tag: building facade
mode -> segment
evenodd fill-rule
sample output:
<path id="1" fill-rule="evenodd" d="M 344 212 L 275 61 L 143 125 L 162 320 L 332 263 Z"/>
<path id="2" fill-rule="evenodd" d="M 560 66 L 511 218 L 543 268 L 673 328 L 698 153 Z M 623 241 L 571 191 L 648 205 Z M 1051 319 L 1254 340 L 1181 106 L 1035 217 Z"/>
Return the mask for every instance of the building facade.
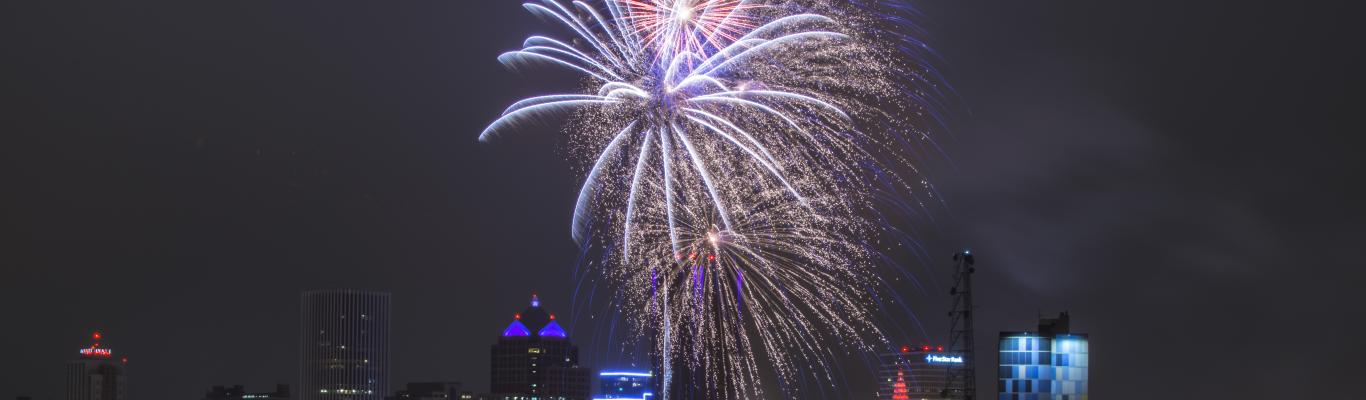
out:
<path id="1" fill-rule="evenodd" d="M 274 392 L 247 392 L 243 385 L 221 386 L 213 386 L 205 395 L 204 400 L 289 400 L 291 395 L 289 385 L 285 384 L 277 384 Z"/>
<path id="2" fill-rule="evenodd" d="M 127 357 L 116 357 L 113 350 L 102 344 L 103 336 L 100 332 L 93 332 L 91 346 L 78 350 L 79 358 L 68 362 L 64 371 L 64 400 L 124 400 L 128 399 L 127 376 Z"/>
<path id="3" fill-rule="evenodd" d="M 458 382 L 416 382 L 406 384 L 405 389 L 397 392 L 392 396 L 387 398 L 389 400 L 459 400 L 462 396 L 462 384 Z"/>
<path id="4" fill-rule="evenodd" d="M 604 371 L 599 373 L 599 385 L 600 395 L 594 400 L 609 399 L 632 400 L 645 400 L 654 398 L 653 392 L 652 373 L 648 371 Z"/>
<path id="5" fill-rule="evenodd" d="M 907 400 L 955 398 L 957 397 L 942 397 L 947 393 L 945 389 L 948 379 L 948 368 L 963 364 L 963 355 L 944 352 L 944 347 L 924 345 L 918 346 L 903 345 L 898 351 L 880 355 L 879 386 L 876 398 L 880 400 Z"/>
<path id="6" fill-rule="evenodd" d="M 1070 316 L 1065 312 L 1055 319 L 1041 319 L 1038 330 L 1034 332 L 1001 332 L 999 346 L 998 400 L 1088 400 L 1089 341 L 1087 335 L 1069 332 Z"/>
<path id="7" fill-rule="evenodd" d="M 382 400 L 389 392 L 389 378 L 390 346 L 389 339 L 391 303 L 389 293 L 349 290 L 306 291 L 301 295 L 300 370 L 300 387 L 299 398 L 303 400 Z"/>
<path id="8" fill-rule="evenodd" d="M 493 398 L 499 400 L 589 400 L 591 388 L 589 370 L 579 365 L 578 350 L 554 316 L 541 307 L 540 299 L 533 294 L 530 306 L 521 313 L 514 315 L 514 321 L 506 327 L 491 350 L 491 392 Z"/>

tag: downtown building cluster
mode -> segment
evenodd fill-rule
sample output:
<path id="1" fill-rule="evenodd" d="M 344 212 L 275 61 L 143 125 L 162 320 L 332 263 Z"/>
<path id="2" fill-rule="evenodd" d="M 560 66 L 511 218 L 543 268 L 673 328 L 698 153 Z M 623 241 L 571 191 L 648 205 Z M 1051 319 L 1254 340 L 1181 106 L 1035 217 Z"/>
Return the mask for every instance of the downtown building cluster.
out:
<path id="1" fill-rule="evenodd" d="M 1069 331 L 1070 315 L 1064 311 L 1056 318 L 1042 318 L 1036 330 L 1001 332 L 998 339 L 996 394 L 996 400 L 1089 400 L 1089 344 L 1088 335 Z M 916 346 L 904 345 L 897 351 L 880 355 L 878 400 L 921 400 L 944 399 L 966 400 L 970 397 L 954 390 L 950 375 L 954 370 L 968 367 L 968 361 L 962 353 L 950 352 L 942 346 Z"/>
<path id="2" fill-rule="evenodd" d="M 557 317 L 541 306 L 540 298 L 533 294 L 529 305 L 503 329 L 490 349 L 490 392 L 474 392 L 458 382 L 411 382 L 396 390 L 391 385 L 390 367 L 391 323 L 391 297 L 389 293 L 353 290 L 321 290 L 303 292 L 300 297 L 300 346 L 297 393 L 288 384 L 278 384 L 273 391 L 251 392 L 241 385 L 214 385 L 204 393 L 202 400 L 531 400 L 652 399 L 654 390 L 651 371 L 603 371 L 595 377 L 592 370 L 579 364 L 578 349 Z M 102 332 L 92 334 L 92 344 L 79 350 L 79 357 L 67 363 L 64 372 L 63 400 L 130 400 L 128 360 L 104 345 Z M 595 386 L 603 392 L 602 396 L 592 397 Z"/>
<path id="3" fill-rule="evenodd" d="M 474 392 L 458 382 L 415 382 L 406 384 L 403 389 L 391 392 L 389 347 L 390 297 L 387 293 L 352 291 L 311 291 L 302 295 L 300 387 L 299 399 L 307 400 L 590 400 L 593 386 L 592 371 L 579 363 L 578 349 L 554 314 L 543 308 L 539 297 L 533 294 L 528 307 L 513 316 L 513 320 L 503 329 L 490 349 L 490 390 L 486 393 Z M 615 381 L 615 376 L 603 378 Z"/>
<path id="4" fill-rule="evenodd" d="M 390 386 L 391 298 L 389 293 L 352 290 L 305 291 L 300 297 L 300 346 L 297 393 L 291 393 L 290 385 L 280 384 L 273 391 L 249 392 L 241 385 L 215 386 L 206 391 L 202 400 L 637 400 L 655 399 L 657 393 L 670 393 L 669 398 L 692 399 L 688 391 L 661 387 L 657 369 L 596 371 L 581 364 L 578 347 L 571 341 L 562 321 L 542 305 L 540 298 L 533 294 L 527 307 L 512 316 L 511 321 L 499 332 L 489 352 L 490 383 L 488 392 L 476 392 L 458 382 L 410 382 L 401 389 Z M 1070 315 L 1064 311 L 1055 318 L 1041 318 L 1035 330 L 999 332 L 996 348 L 996 400 L 1089 400 L 1089 336 L 1071 331 Z M 977 394 L 971 320 L 971 293 L 972 255 L 965 252 L 956 255 L 958 283 L 951 292 L 955 298 L 953 331 L 948 345 L 905 345 L 879 356 L 875 394 L 877 400 L 948 399 L 977 400 L 993 396 Z M 65 365 L 63 400 L 130 400 L 128 359 L 105 345 L 102 332 L 91 335 L 91 344 L 78 350 L 79 356 Z"/>
<path id="5" fill-rule="evenodd" d="M 972 290 L 971 278 L 975 272 L 975 256 L 968 250 L 955 254 L 954 287 L 949 291 L 953 299 L 949 345 L 901 346 L 898 351 L 880 355 L 879 384 L 876 400 L 944 399 L 977 400 L 991 397 L 977 394 L 974 337 Z M 1063 312 L 1056 318 L 1040 318 L 1037 330 L 1004 332 L 999 333 L 996 351 L 997 371 L 996 400 L 1089 400 L 1089 335 L 1070 331 L 1070 313 Z"/>

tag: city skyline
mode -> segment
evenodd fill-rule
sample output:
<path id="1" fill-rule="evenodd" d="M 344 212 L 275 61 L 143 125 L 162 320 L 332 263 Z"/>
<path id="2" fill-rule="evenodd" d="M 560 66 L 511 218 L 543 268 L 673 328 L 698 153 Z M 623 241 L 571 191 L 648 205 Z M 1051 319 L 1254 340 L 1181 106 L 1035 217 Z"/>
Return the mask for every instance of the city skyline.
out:
<path id="1" fill-rule="evenodd" d="M 535 387 L 553 386 L 549 400 L 561 399 L 562 394 L 554 391 L 570 389 L 580 394 L 562 398 L 569 400 L 595 398 L 638 398 L 663 389 L 652 384 L 652 378 L 659 369 L 646 367 L 639 371 L 611 366 L 621 362 L 607 362 L 607 366 L 581 365 L 578 361 L 578 350 L 555 315 L 545 310 L 538 293 L 532 293 L 529 307 L 513 316 L 513 321 L 501 330 L 489 359 L 492 364 L 493 382 L 486 389 L 451 378 L 441 382 L 410 381 L 394 382 L 389 380 L 388 354 L 390 293 L 349 289 L 305 290 L 298 297 L 301 310 L 298 336 L 301 350 L 298 361 L 298 380 L 277 379 L 274 392 L 247 392 L 242 384 L 212 385 L 204 400 L 343 398 L 348 399 L 391 399 L 426 393 L 436 387 L 473 398 L 501 399 L 519 390 L 541 391 Z M 946 347 L 900 345 L 899 350 L 879 355 L 875 386 L 878 400 L 896 394 L 937 393 L 948 383 L 945 366 L 962 365 L 963 355 L 944 351 Z M 127 354 L 116 354 L 103 344 L 104 334 L 96 330 L 92 335 L 92 345 L 79 349 L 79 362 L 120 364 L 116 375 L 102 376 L 102 380 L 118 377 L 117 386 L 111 386 L 109 393 L 118 393 L 118 400 L 127 398 Z M 76 394 L 90 388 L 71 383 L 76 376 L 69 371 L 63 399 L 86 399 Z M 554 376 L 555 383 L 526 378 L 539 370 Z M 563 357 L 568 364 L 561 365 L 552 360 L 538 368 L 536 358 Z M 328 373 L 339 360 L 344 370 L 365 369 L 350 373 Z M 536 350 L 530 361 L 511 358 L 526 357 L 528 348 Z M 897 391 L 889 391 L 894 384 L 889 374 L 895 374 Z M 913 378 L 909 391 L 902 377 Z M 1065 311 L 1061 316 L 1063 329 L 1068 325 Z M 580 370 L 578 374 L 565 374 L 565 370 Z"/>
<path id="2" fill-rule="evenodd" d="M 555 33 L 512 1 L 382 4 L 352 1 L 204 3 L 142 0 L 104 3 L 22 2 L 7 6 L 0 43 L 10 54 L 0 68 L 0 181 L 6 185 L 0 200 L 0 342 L 12 344 L 0 369 L 0 399 L 60 400 L 63 368 L 94 331 L 106 332 L 128 362 L 133 400 L 195 399 L 216 384 L 263 389 L 298 379 L 300 292 L 344 288 L 393 292 L 392 384 L 456 380 L 479 387 L 488 381 L 488 346 L 529 292 L 556 301 L 586 365 L 608 367 L 623 352 L 598 292 L 585 289 L 579 248 L 569 232 L 583 172 L 574 169 L 552 123 L 489 145 L 473 139 L 511 102 L 554 89 L 576 90 L 572 75 L 508 72 L 493 59 L 532 33 Z M 1181 393 L 1192 397 L 1291 398 L 1347 393 L 1351 384 L 1329 376 L 1351 370 L 1366 348 L 1350 335 L 1364 329 L 1356 287 L 1364 282 L 1351 246 L 1362 240 L 1361 158 L 1354 153 L 1359 120 L 1348 106 L 1362 87 L 1352 6 L 1245 2 L 1234 8 L 1217 2 L 1084 4 L 1051 0 L 1031 3 L 990 0 L 982 2 L 914 1 L 955 97 L 941 156 L 923 165 L 948 211 L 917 227 L 923 241 L 896 259 L 910 274 L 882 274 L 906 294 L 883 308 L 901 320 L 888 326 L 898 343 L 947 343 L 951 255 L 970 246 L 979 256 L 974 284 L 979 393 L 994 393 L 996 334 L 1031 326 L 1038 315 L 1070 310 L 1074 329 L 1094 339 L 1089 385 L 1098 396 L 1127 400 Z M 1317 325 L 1326 351 L 1256 347 L 1284 340 L 1279 328 L 1308 322 Z M 1196 348 L 1202 363 L 1175 365 L 1148 357 L 1150 343 L 1178 343 Z M 878 379 L 866 360 L 847 360 L 845 372 L 863 396 Z M 1140 381 L 1163 382 L 1164 388 L 1131 387 Z"/>

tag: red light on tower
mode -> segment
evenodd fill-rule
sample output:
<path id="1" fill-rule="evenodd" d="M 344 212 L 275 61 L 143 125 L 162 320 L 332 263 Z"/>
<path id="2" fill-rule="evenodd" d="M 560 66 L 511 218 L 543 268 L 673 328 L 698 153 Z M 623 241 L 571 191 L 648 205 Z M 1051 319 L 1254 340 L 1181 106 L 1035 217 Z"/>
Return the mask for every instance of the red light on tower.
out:
<path id="1" fill-rule="evenodd" d="M 100 358 L 109 358 L 113 356 L 112 350 L 107 348 L 102 348 L 100 341 L 103 337 L 101 333 L 96 331 L 91 334 L 92 344 L 86 348 L 79 349 L 78 353 L 85 357 Z"/>
<path id="2" fill-rule="evenodd" d="M 944 351 L 944 348 L 942 346 L 938 346 L 937 349 L 937 351 L 942 352 Z"/>
<path id="3" fill-rule="evenodd" d="M 926 351 L 926 352 L 930 351 L 930 347 L 928 346 L 922 346 L 922 351 Z"/>
<path id="4" fill-rule="evenodd" d="M 515 319 L 520 320 L 521 316 L 520 313 L 518 313 L 514 315 L 514 317 Z"/>
<path id="5" fill-rule="evenodd" d="M 901 352 L 904 353 L 909 353 L 910 351 L 910 346 L 906 345 L 903 345 L 901 348 Z"/>
<path id="6" fill-rule="evenodd" d="M 555 320 L 555 315 L 553 314 L 552 313 L 549 317 L 551 321 Z"/>

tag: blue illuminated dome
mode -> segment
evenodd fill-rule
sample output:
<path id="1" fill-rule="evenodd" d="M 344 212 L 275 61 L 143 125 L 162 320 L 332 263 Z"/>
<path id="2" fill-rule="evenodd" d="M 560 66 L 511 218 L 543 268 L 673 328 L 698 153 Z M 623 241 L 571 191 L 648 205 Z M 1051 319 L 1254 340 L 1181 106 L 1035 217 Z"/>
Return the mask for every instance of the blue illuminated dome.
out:
<path id="1" fill-rule="evenodd" d="M 550 337 L 563 338 L 568 337 L 566 333 L 556 322 L 552 320 L 543 328 L 538 332 L 538 336 L 545 337 Z"/>
<path id="2" fill-rule="evenodd" d="M 520 337 L 537 338 L 542 337 L 547 338 L 564 339 L 568 337 L 566 330 L 555 321 L 555 317 L 542 307 L 541 301 L 537 295 L 533 293 L 529 306 L 520 313 L 515 315 L 515 319 L 503 332 L 502 336 L 507 338 Z"/>
<path id="3" fill-rule="evenodd" d="M 530 336 L 530 332 L 524 324 L 519 320 L 514 320 L 503 332 L 502 336 L 507 337 L 525 337 Z"/>

